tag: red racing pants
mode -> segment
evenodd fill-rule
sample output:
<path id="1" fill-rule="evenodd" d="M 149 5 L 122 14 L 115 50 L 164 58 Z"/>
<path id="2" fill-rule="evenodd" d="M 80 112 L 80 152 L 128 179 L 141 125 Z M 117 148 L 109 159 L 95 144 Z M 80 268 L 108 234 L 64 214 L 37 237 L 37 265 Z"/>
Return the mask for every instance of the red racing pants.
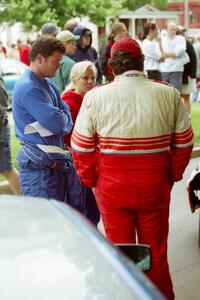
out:
<path id="1" fill-rule="evenodd" d="M 146 158 L 142 157 L 144 156 L 131 158 L 125 157 L 120 159 L 116 157 L 103 155 L 100 162 L 99 177 L 96 189 L 96 197 L 99 209 L 101 214 L 107 237 L 112 243 L 138 243 L 150 245 L 152 254 L 152 269 L 145 274 L 152 280 L 152 281 L 168 299 L 174 299 L 173 287 L 168 265 L 167 256 L 168 222 L 171 186 L 168 176 L 168 168 L 169 164 L 167 156 L 162 155 L 160 160 L 154 158 L 150 156 Z"/>

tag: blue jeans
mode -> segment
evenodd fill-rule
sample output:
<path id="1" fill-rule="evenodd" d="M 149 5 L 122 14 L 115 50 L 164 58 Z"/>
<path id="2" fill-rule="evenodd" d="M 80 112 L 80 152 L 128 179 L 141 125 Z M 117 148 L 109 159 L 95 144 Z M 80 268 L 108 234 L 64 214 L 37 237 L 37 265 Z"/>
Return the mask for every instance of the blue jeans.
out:
<path id="1" fill-rule="evenodd" d="M 180 92 L 181 92 L 182 82 L 182 76 L 183 72 L 163 72 L 162 75 L 162 79 L 170 84 L 174 87 Z"/>
<path id="2" fill-rule="evenodd" d="M 38 155 L 41 152 L 34 151 L 24 147 L 18 152 L 17 156 L 19 167 L 19 177 L 22 193 L 24 195 L 46 198 L 47 199 L 54 199 L 65 202 L 80 211 L 82 211 L 81 184 L 80 180 L 72 163 L 71 159 L 65 160 L 56 161 L 56 165 L 53 169 L 51 166 L 52 162 L 49 158 L 44 156 Z"/>
<path id="3" fill-rule="evenodd" d="M 0 173 L 3 173 L 7 171 L 11 171 L 13 169 L 11 156 L 10 137 L 10 128 L 8 122 L 5 125 L 0 128 Z"/>

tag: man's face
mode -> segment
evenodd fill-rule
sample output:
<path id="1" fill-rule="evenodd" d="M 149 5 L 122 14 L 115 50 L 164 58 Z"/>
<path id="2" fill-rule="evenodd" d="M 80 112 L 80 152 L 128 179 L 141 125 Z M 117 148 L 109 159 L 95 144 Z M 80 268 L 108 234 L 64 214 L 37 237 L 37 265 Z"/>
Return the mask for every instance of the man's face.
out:
<path id="1" fill-rule="evenodd" d="M 63 54 L 59 51 L 55 51 L 52 55 L 46 58 L 45 59 L 42 55 L 38 55 L 38 59 L 37 57 L 38 62 L 39 72 L 41 74 L 37 74 L 42 78 L 48 77 L 50 78 L 54 76 L 58 68 L 60 68 L 60 62 L 62 58 Z"/>
<path id="2" fill-rule="evenodd" d="M 169 23 L 167 27 L 167 33 L 168 37 L 172 38 L 176 35 L 177 31 L 177 26 L 175 24 L 171 23 Z"/>
<path id="3" fill-rule="evenodd" d="M 70 41 L 65 42 L 65 54 L 68 56 L 73 56 L 75 54 L 76 48 L 76 42 L 74 40 L 70 40 Z"/>
<path id="4" fill-rule="evenodd" d="M 91 35 L 87 34 L 86 34 L 82 36 L 82 47 L 84 48 L 90 45 L 91 41 Z"/>

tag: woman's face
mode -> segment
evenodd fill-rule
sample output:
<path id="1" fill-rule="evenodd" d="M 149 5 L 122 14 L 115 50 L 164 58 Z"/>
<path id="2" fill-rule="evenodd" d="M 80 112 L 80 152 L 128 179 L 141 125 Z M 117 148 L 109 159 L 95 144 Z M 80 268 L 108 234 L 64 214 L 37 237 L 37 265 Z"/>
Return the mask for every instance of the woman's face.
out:
<path id="1" fill-rule="evenodd" d="M 74 79 L 75 90 L 76 92 L 77 93 L 83 96 L 85 95 L 85 93 L 92 89 L 95 86 L 96 82 L 96 78 L 94 73 L 92 69 L 90 68 L 88 68 L 84 74 L 79 78 L 78 79 Z"/>
<path id="2" fill-rule="evenodd" d="M 154 29 L 150 29 L 150 34 L 152 38 L 156 38 L 158 35 L 158 31 L 157 27 Z"/>

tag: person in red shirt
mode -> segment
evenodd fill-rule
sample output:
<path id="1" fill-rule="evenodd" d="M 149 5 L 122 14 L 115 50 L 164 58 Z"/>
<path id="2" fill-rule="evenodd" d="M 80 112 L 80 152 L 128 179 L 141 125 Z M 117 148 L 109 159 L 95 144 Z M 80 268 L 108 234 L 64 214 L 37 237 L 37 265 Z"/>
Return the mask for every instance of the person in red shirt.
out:
<path id="1" fill-rule="evenodd" d="M 31 47 L 32 46 L 30 46 L 27 44 L 23 44 L 21 40 L 18 40 L 17 42 L 19 54 L 19 58 L 21 62 L 29 66 L 30 64 L 29 60 L 28 58 Z"/>
<path id="2" fill-rule="evenodd" d="M 2 42 L 0 40 L 0 57 L 6 57 L 7 51 L 8 50 L 4 47 Z"/>
<path id="3" fill-rule="evenodd" d="M 72 68 L 70 75 L 72 83 L 68 86 L 64 93 L 63 92 L 62 98 L 67 105 L 69 106 L 71 113 L 73 124 L 75 124 L 76 119 L 82 103 L 84 95 L 96 85 L 97 70 L 93 63 L 89 61 L 84 61 L 76 63 Z M 97 225 L 100 219 L 100 215 L 92 189 L 91 189 L 83 185 L 82 190 L 84 205 L 84 215 L 91 221 L 96 225 Z M 70 141 L 72 132 L 64 137 L 65 144 L 69 147 L 71 147 Z"/>
<path id="4" fill-rule="evenodd" d="M 110 55 L 111 49 L 115 42 L 119 40 L 128 36 L 128 32 L 126 26 L 123 22 L 117 22 L 112 25 L 110 34 L 109 34 L 107 43 L 103 45 L 100 51 L 99 60 L 99 62 L 102 73 L 107 81 L 109 82 L 114 80 L 114 76 L 111 68 L 108 63 L 109 58 L 110 60 Z"/>

